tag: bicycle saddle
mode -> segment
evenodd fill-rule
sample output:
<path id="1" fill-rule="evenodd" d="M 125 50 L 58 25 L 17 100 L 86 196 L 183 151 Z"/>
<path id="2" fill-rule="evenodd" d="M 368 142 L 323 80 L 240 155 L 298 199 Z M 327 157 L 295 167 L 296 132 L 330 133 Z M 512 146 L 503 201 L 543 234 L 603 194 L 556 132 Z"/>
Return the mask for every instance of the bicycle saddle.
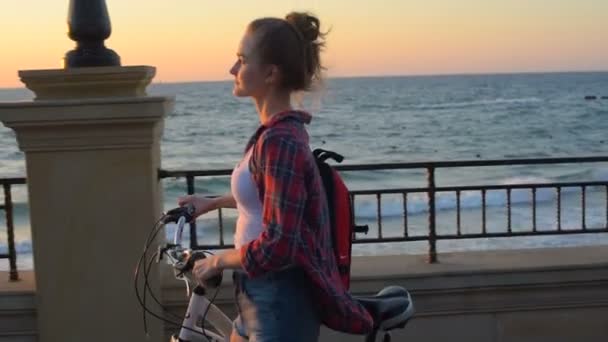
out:
<path id="1" fill-rule="evenodd" d="M 355 296 L 354 298 L 358 301 L 368 310 L 374 321 L 374 328 L 382 331 L 386 331 L 398 328 L 403 328 L 407 322 L 414 314 L 414 306 L 408 291 L 401 287 L 397 286 L 388 286 L 383 289 L 374 296 Z"/>

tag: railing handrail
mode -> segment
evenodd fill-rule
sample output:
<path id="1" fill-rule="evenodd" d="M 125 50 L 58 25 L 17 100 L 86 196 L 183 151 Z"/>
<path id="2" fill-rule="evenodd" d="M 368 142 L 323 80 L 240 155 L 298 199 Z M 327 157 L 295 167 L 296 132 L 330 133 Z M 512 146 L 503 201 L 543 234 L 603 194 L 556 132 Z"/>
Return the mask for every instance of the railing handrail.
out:
<path id="1" fill-rule="evenodd" d="M 13 185 L 22 185 L 26 184 L 26 178 L 24 177 L 11 177 L 9 178 L 0 178 L 0 185 L 8 184 Z"/>
<path id="2" fill-rule="evenodd" d="M 608 156 L 589 156 L 585 157 L 561 157 L 539 158 L 498 159 L 480 160 L 431 161 L 413 162 L 382 163 L 378 163 L 335 165 L 335 168 L 340 171 L 390 170 L 401 169 L 416 169 L 466 167 L 491 166 L 537 165 L 578 163 L 585 163 L 608 162 Z M 159 178 L 176 177 L 197 176 L 226 176 L 231 174 L 233 170 L 229 169 L 201 170 L 169 170 L 161 169 L 159 172 Z"/>
<path id="3" fill-rule="evenodd" d="M 346 171 L 373 170 L 382 169 L 395 169 L 440 168 L 463 167 L 490 166 L 536 165 L 557 164 L 581 163 L 608 162 L 608 156 L 592 156 L 590 157 L 571 157 L 549 158 L 500 159 L 482 160 L 466 160 L 444 161 L 411 162 L 407 163 L 387 163 L 365 164 L 337 165 L 335 169 Z"/>
<path id="4" fill-rule="evenodd" d="M 482 184 L 461 186 L 438 186 L 434 187 L 434 192 L 452 192 L 477 191 L 482 189 L 491 191 L 494 190 L 508 190 L 531 189 L 536 188 L 540 189 L 547 188 L 558 188 L 583 187 L 604 186 L 608 185 L 608 181 L 590 181 L 586 182 L 570 182 L 524 183 L 493 185 Z M 373 189 L 357 190 L 350 190 L 350 193 L 356 195 L 371 195 L 380 192 L 384 194 L 417 193 L 427 193 L 429 189 L 428 187 L 409 187 L 407 188 Z"/>

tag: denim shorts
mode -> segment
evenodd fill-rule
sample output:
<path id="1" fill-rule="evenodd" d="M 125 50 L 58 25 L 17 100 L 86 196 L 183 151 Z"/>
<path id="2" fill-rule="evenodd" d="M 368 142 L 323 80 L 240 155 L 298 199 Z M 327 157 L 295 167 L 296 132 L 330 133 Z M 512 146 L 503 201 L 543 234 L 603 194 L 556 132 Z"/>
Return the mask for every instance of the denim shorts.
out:
<path id="1" fill-rule="evenodd" d="M 320 321 L 312 298 L 310 282 L 301 269 L 290 269 L 284 271 L 274 272 L 255 278 L 250 278 L 242 271 L 234 271 L 233 276 L 235 291 L 235 302 L 237 306 L 238 315 L 234 322 L 233 327 L 238 334 L 252 342 L 281 342 L 285 341 L 302 342 L 315 342 L 319 339 Z"/>

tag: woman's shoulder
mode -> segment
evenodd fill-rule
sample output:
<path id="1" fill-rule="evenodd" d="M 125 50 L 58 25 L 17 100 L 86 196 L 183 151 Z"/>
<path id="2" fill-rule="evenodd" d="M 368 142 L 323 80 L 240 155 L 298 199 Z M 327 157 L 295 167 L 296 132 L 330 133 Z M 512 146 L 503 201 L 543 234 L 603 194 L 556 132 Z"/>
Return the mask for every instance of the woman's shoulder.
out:
<path id="1" fill-rule="evenodd" d="M 264 130 L 260 135 L 259 140 L 264 143 L 274 142 L 278 142 L 308 145 L 308 134 L 303 123 L 297 120 L 293 120 L 287 119 L 288 120 L 283 120 Z"/>

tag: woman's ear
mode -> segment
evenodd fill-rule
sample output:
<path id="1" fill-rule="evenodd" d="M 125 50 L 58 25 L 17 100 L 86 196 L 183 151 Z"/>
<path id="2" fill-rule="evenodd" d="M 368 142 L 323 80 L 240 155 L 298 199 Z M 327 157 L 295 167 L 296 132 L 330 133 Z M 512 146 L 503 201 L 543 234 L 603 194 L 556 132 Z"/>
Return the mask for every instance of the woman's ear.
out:
<path id="1" fill-rule="evenodd" d="M 269 65 L 269 67 L 266 76 L 265 83 L 271 85 L 277 85 L 280 83 L 280 79 L 281 77 L 279 68 L 275 65 Z"/>

